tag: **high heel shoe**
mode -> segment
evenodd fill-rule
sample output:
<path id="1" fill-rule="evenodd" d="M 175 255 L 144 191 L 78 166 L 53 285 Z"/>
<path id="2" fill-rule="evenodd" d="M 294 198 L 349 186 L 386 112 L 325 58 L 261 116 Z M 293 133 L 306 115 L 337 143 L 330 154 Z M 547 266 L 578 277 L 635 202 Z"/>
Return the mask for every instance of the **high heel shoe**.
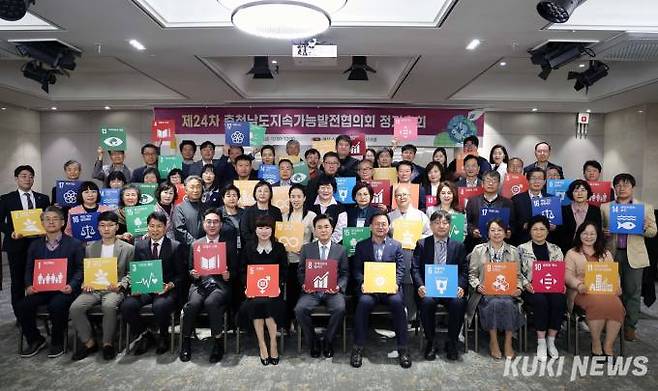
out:
<path id="1" fill-rule="evenodd" d="M 270 363 L 270 359 L 269 357 L 264 359 L 259 357 L 262 365 L 265 366 L 269 365 Z"/>
<path id="2" fill-rule="evenodd" d="M 280 357 L 269 357 L 269 363 L 273 365 L 278 365 L 280 360 Z"/>

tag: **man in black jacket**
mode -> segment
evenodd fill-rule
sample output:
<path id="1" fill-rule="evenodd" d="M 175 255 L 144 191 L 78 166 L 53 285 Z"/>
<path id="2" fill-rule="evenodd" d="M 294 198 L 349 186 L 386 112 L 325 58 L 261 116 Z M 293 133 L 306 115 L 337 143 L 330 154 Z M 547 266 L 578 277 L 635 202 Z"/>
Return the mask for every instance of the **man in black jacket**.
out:
<path id="1" fill-rule="evenodd" d="M 336 152 L 337 152 L 340 164 L 340 168 L 338 170 L 337 176 L 344 177 L 356 177 L 357 173 L 357 168 L 359 161 L 351 156 L 351 138 L 347 135 L 339 135 L 336 139 Z"/>
<path id="2" fill-rule="evenodd" d="M 500 181 L 500 174 L 496 171 L 489 171 L 484 174 L 482 179 L 484 194 L 469 199 L 466 208 L 467 229 L 468 235 L 464 244 L 469 252 L 478 244 L 486 241 L 486 233 L 482 233 L 479 227 L 483 209 L 488 208 L 502 210 L 507 209 L 509 213 L 509 220 L 504 223 L 508 224 L 516 220 L 515 218 L 512 201 L 499 195 L 498 192 Z M 509 228 L 506 233 L 507 239 L 511 238 L 512 231 Z"/>
<path id="3" fill-rule="evenodd" d="M 516 195 L 512 197 L 515 219 L 510 221 L 513 233 L 513 244 L 517 246 L 530 240 L 529 234 L 527 230 L 527 223 L 532 216 L 532 199 L 546 197 L 549 195 L 545 192 L 546 172 L 542 169 L 538 167 L 533 167 L 525 173 L 526 178 L 529 184 L 528 191 Z"/>
<path id="4" fill-rule="evenodd" d="M 144 182 L 144 173 L 147 168 L 153 168 L 157 169 L 158 160 L 160 151 L 159 147 L 151 143 L 147 143 L 141 147 L 141 152 L 145 165 L 137 168 L 132 172 L 131 183 L 140 183 Z"/>

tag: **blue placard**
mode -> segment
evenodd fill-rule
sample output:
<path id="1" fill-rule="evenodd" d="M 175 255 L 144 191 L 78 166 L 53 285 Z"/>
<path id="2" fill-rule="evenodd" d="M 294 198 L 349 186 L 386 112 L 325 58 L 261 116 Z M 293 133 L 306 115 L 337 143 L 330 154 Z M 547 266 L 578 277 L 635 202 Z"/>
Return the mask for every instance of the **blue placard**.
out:
<path id="1" fill-rule="evenodd" d="M 478 225 L 481 235 L 485 240 L 488 240 L 488 234 L 487 223 L 492 220 L 498 218 L 502 219 L 505 224 L 509 227 L 510 209 L 508 208 L 481 208 L 479 216 Z"/>
<path id="2" fill-rule="evenodd" d="M 108 206 L 117 209 L 119 204 L 120 189 L 105 188 L 100 190 L 100 204 Z"/>
<path id="3" fill-rule="evenodd" d="M 81 183 L 80 181 L 62 181 L 58 180 L 56 183 L 56 202 L 59 206 L 64 207 L 72 207 L 78 205 L 77 199 L 77 195 L 79 187 Z"/>
<path id="4" fill-rule="evenodd" d="M 280 175 L 278 167 L 275 165 L 261 165 L 258 170 L 258 178 L 263 180 L 271 184 L 277 183 L 280 179 Z"/>
<path id="5" fill-rule="evenodd" d="M 355 202 L 352 197 L 352 191 L 356 184 L 356 177 L 336 177 L 336 190 L 334 196 L 337 202 L 344 204 L 354 204 Z"/>
<path id="6" fill-rule="evenodd" d="M 566 196 L 566 192 L 573 179 L 547 179 L 547 193 L 559 197 L 561 201 L 561 205 L 571 205 L 571 200 Z"/>
<path id="7" fill-rule="evenodd" d="M 532 208 L 532 215 L 542 215 L 548 218 L 551 224 L 558 225 L 562 225 L 561 201 L 556 195 L 551 197 L 546 197 L 536 198 L 531 200 Z"/>
<path id="8" fill-rule="evenodd" d="M 458 266 L 447 264 L 442 265 L 436 264 L 425 264 L 425 278 L 426 296 L 437 298 L 456 298 L 458 289 Z"/>
<path id="9" fill-rule="evenodd" d="M 609 230 L 611 233 L 624 234 L 643 234 L 644 230 L 644 204 L 626 204 L 610 203 L 610 215 Z"/>
<path id="10" fill-rule="evenodd" d="M 225 127 L 225 141 L 227 145 L 246 146 L 250 146 L 250 123 L 243 121 L 226 121 L 224 125 Z"/>
<path id="11" fill-rule="evenodd" d="M 100 233 L 98 229 L 98 220 L 99 212 L 94 212 L 92 213 L 87 213 L 71 215 L 71 226 L 73 237 L 82 241 L 87 242 L 99 240 L 101 239 Z"/>

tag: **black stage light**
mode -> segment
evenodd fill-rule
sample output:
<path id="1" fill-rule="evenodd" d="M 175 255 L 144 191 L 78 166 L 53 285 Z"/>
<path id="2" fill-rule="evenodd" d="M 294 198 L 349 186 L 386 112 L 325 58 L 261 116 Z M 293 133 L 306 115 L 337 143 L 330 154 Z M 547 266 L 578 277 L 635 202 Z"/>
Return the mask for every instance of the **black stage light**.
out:
<path id="1" fill-rule="evenodd" d="M 22 67 L 22 70 L 24 77 L 28 78 L 41 83 L 41 87 L 44 92 L 49 93 L 49 84 L 56 84 L 56 75 L 62 73 L 56 70 L 43 68 L 42 64 L 35 60 L 27 63 Z"/>
<path id="2" fill-rule="evenodd" d="M 30 5 L 35 3 L 35 0 L 0 0 L 0 18 L 9 21 L 17 21 L 21 19 L 25 16 Z"/>
<path id="3" fill-rule="evenodd" d="M 375 69 L 367 65 L 367 56 L 352 56 L 352 65 L 343 73 L 350 73 L 347 80 L 355 80 L 366 81 L 368 80 L 368 76 L 367 72 L 377 73 Z"/>
<path id="4" fill-rule="evenodd" d="M 268 56 L 254 56 L 254 64 L 247 74 L 253 74 L 253 79 L 273 79 L 273 75 L 271 70 L 269 67 L 269 61 Z"/>
<path id="5" fill-rule="evenodd" d="M 576 80 L 574 87 L 575 91 L 579 91 L 586 87 L 586 91 L 595 83 L 608 75 L 609 67 L 608 65 L 600 61 L 595 60 L 591 60 L 588 69 L 582 72 L 569 72 L 568 76 L 568 80 Z"/>
<path id="6" fill-rule="evenodd" d="M 586 0 L 543 0 L 538 3 L 536 7 L 540 16 L 549 21 L 555 23 L 566 23 L 574 10 Z"/>
<path id="7" fill-rule="evenodd" d="M 30 57 L 48 65 L 53 68 L 62 68 L 73 71 L 76 67 L 75 58 L 80 55 L 78 52 L 56 41 L 36 41 L 34 42 L 21 42 L 16 45 L 18 52 L 23 56 Z"/>
<path id="8" fill-rule="evenodd" d="M 538 76 L 544 80 L 547 79 L 552 70 L 558 69 L 576 59 L 584 53 L 588 53 L 588 50 L 583 43 L 573 42 L 550 42 L 545 45 L 530 51 L 531 57 L 531 61 L 533 64 L 541 66 L 542 70 Z"/>

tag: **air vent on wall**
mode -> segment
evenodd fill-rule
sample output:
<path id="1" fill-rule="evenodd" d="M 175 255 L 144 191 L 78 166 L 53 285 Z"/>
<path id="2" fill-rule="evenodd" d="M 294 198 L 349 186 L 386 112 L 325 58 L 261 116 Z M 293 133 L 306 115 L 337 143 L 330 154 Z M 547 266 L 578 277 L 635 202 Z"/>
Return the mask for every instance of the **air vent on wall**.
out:
<path id="1" fill-rule="evenodd" d="M 658 61 L 658 34 L 646 33 L 623 33 L 610 40 L 598 45 L 595 49 L 598 58 L 611 61 L 634 61 L 632 62 Z"/>

